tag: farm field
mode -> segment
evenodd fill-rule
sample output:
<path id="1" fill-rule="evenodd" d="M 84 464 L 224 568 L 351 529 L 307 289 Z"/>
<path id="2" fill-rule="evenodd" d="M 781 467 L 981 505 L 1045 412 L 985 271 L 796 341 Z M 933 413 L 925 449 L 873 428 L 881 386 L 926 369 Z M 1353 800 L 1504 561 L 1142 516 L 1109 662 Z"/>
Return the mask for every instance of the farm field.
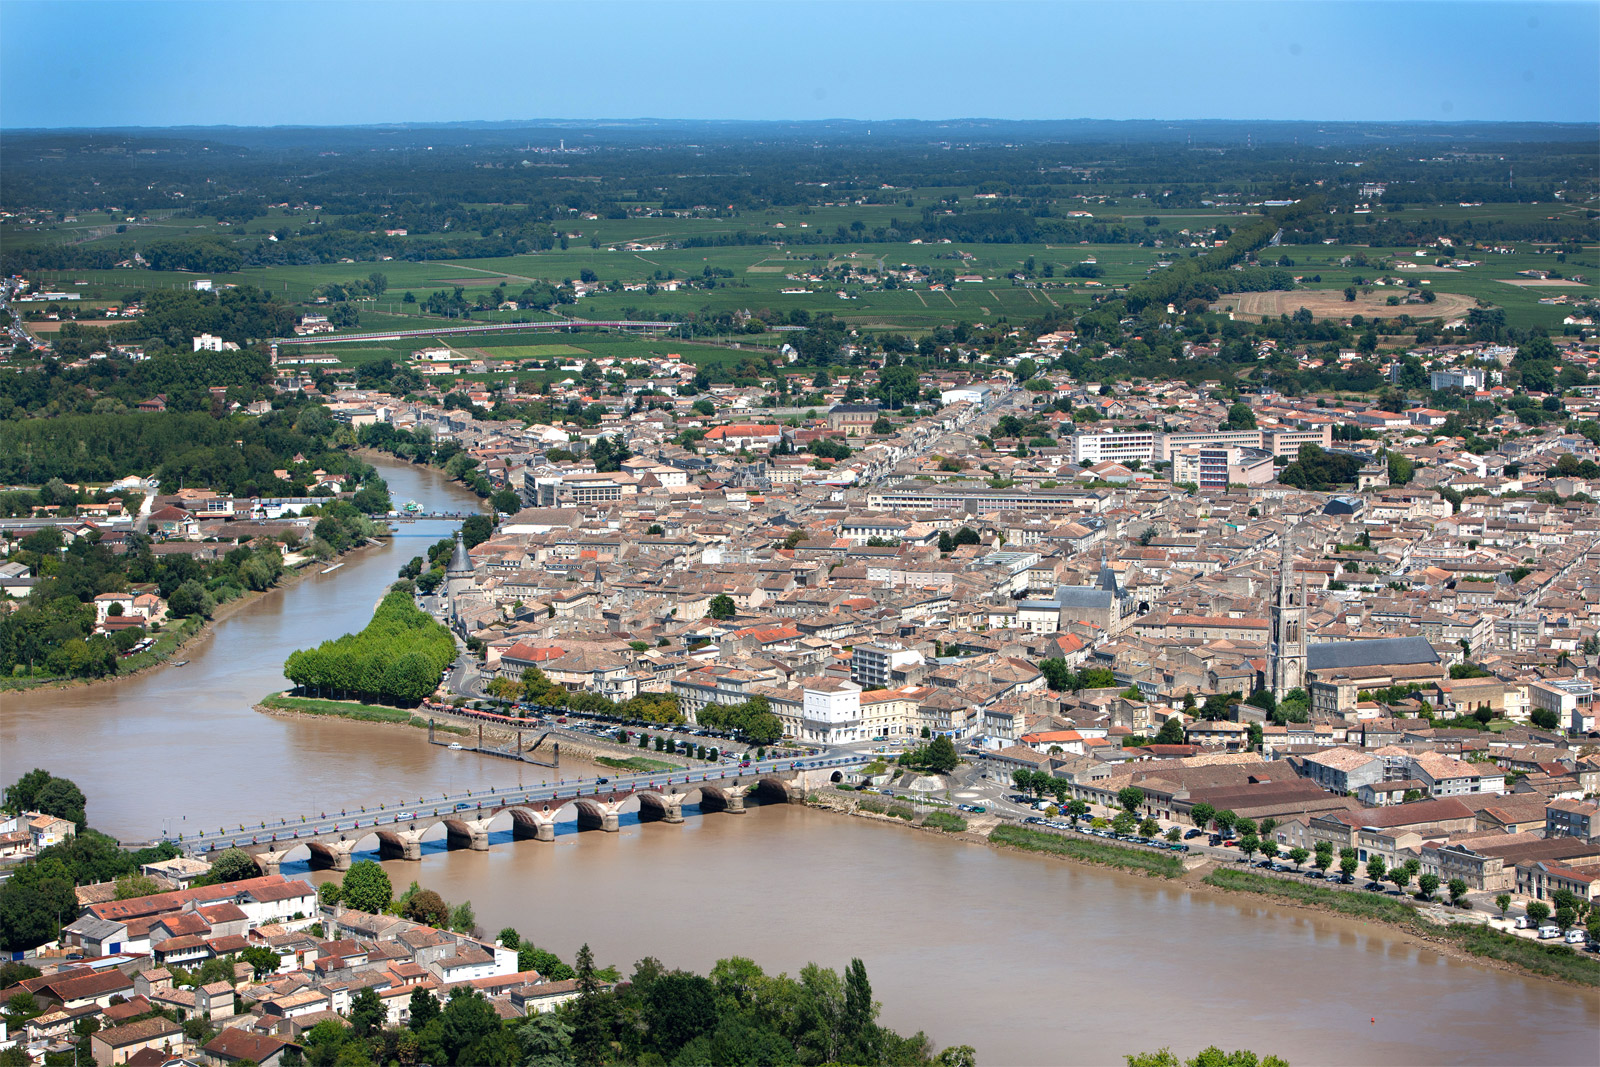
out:
<path id="1" fill-rule="evenodd" d="M 1406 313 L 1414 319 L 1448 319 L 1464 315 L 1475 304 L 1470 298 L 1452 293 L 1441 293 L 1433 304 L 1403 304 L 1393 307 L 1386 303 L 1393 290 L 1375 290 L 1369 294 L 1358 292 L 1353 303 L 1345 300 L 1342 290 L 1321 289 L 1229 294 L 1212 305 L 1212 310 L 1225 312 L 1231 310 L 1236 317 L 1257 319 L 1274 318 L 1286 314 L 1291 315 L 1303 307 L 1317 319 L 1347 320 L 1353 315 L 1390 318 Z"/>

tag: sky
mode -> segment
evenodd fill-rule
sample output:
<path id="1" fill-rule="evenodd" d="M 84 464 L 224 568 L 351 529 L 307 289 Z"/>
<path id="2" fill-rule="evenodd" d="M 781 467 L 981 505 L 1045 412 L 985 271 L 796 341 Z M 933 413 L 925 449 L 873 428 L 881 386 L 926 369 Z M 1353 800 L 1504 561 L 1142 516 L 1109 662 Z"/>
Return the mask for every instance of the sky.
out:
<path id="1" fill-rule="evenodd" d="M 649 118 L 716 119 L 1241 119 L 1600 122 L 1600 3 L 1293 0 L 1230 2 L 938 0 L 754 0 L 355 2 L 348 0 L 222 0 L 87 2 L 0 0 L 0 128 L 210 125 L 338 125 L 476 120 Z"/>

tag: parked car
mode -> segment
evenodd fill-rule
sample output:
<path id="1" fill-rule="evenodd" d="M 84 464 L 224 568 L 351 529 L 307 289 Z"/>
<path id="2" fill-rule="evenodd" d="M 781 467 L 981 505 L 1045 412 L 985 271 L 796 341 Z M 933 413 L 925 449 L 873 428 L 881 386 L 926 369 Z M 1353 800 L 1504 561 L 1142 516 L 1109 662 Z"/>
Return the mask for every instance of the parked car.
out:
<path id="1" fill-rule="evenodd" d="M 1568 944 L 1580 944 L 1586 942 L 1587 936 L 1585 930 L 1575 928 L 1567 931 L 1564 941 Z"/>
<path id="2" fill-rule="evenodd" d="M 1198 828 L 1190 830 L 1183 835 L 1183 840 L 1190 840 L 1203 834 L 1205 832 Z"/>
<path id="3" fill-rule="evenodd" d="M 1562 934 L 1561 928 L 1553 924 L 1546 924 L 1538 928 L 1537 933 L 1538 940 L 1546 940 L 1560 938 Z"/>
<path id="4" fill-rule="evenodd" d="M 1514 925 L 1516 929 L 1530 929 L 1535 928 L 1535 924 L 1529 916 L 1524 915 L 1517 917 Z"/>

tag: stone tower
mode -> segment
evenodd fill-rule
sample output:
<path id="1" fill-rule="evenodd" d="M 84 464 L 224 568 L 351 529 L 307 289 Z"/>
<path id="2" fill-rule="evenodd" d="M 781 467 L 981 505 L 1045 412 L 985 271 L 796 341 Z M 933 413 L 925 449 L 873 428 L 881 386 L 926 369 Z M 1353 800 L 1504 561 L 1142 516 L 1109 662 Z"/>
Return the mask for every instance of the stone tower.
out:
<path id="1" fill-rule="evenodd" d="M 445 581 L 445 594 L 447 598 L 449 617 L 453 624 L 457 619 L 461 594 L 472 587 L 474 576 L 473 566 L 467 553 L 459 531 L 455 534 L 455 542 L 452 556 L 446 568 Z"/>
<path id="2" fill-rule="evenodd" d="M 1305 686 L 1307 660 L 1305 587 L 1303 579 L 1297 586 L 1294 580 L 1294 555 L 1291 532 L 1287 530 L 1283 537 L 1279 570 L 1271 613 L 1271 642 L 1269 652 L 1269 683 L 1274 697 L 1280 701 L 1291 691 Z"/>

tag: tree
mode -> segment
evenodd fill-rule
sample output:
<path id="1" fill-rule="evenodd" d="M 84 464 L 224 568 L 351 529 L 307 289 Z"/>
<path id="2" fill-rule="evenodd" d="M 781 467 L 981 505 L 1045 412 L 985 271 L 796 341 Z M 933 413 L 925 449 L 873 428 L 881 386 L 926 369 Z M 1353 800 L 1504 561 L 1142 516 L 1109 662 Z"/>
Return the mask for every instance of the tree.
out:
<path id="1" fill-rule="evenodd" d="M 947 737 L 942 735 L 935 738 L 926 746 L 923 759 L 923 766 L 933 773 L 949 774 L 961 763 L 952 741 Z"/>
<path id="2" fill-rule="evenodd" d="M 249 946 L 240 952 L 240 957 L 252 966 L 255 977 L 258 981 L 277 972 L 282 962 L 282 958 L 275 950 L 262 946 Z"/>
<path id="3" fill-rule="evenodd" d="M 1136 817 L 1129 811 L 1121 811 L 1114 817 L 1111 824 L 1113 829 L 1120 834 L 1131 834 L 1136 827 L 1137 823 Z"/>
<path id="4" fill-rule="evenodd" d="M 1239 1050 L 1229 1053 L 1216 1046 L 1210 1046 L 1189 1060 L 1181 1061 L 1168 1049 L 1164 1048 L 1156 1052 L 1129 1054 L 1125 1058 L 1128 1067 L 1289 1067 L 1289 1063 L 1274 1055 L 1259 1056 L 1248 1050 Z"/>
<path id="5" fill-rule="evenodd" d="M 515 951 L 520 948 L 521 940 L 520 935 L 516 929 L 511 927 L 507 927 L 502 929 L 497 937 L 497 939 L 502 946 Z"/>
<path id="6" fill-rule="evenodd" d="M 409 1017 L 410 1027 L 415 1031 L 423 1030 L 439 1014 L 440 1008 L 437 1000 L 429 990 L 420 986 L 415 988 L 409 999 Z"/>
<path id="7" fill-rule="evenodd" d="M 1339 863 L 1341 874 L 1348 878 L 1353 878 L 1360 865 L 1359 860 L 1353 849 L 1341 850 L 1341 857 Z"/>
<path id="8" fill-rule="evenodd" d="M 732 617 L 736 614 L 737 608 L 732 598 L 725 594 L 719 594 L 711 599 L 707 612 L 707 617 L 718 620 L 724 620 Z"/>
<path id="9" fill-rule="evenodd" d="M 455 932 L 470 935 L 476 930 L 476 919 L 474 910 L 470 901 L 466 901 L 454 908 L 450 914 L 450 929 Z"/>
<path id="10" fill-rule="evenodd" d="M 1173 745 L 1183 744 L 1186 737 L 1182 722 L 1175 716 L 1166 719 L 1156 736 L 1154 744 Z"/>
<path id="11" fill-rule="evenodd" d="M 54 778 L 44 769 L 36 768 L 20 777 L 4 790 L 4 810 L 14 815 L 36 810 L 36 798 L 39 791 Z"/>
<path id="12" fill-rule="evenodd" d="M 1265 858 L 1269 860 L 1275 859 L 1279 852 L 1280 846 L 1273 840 L 1269 838 L 1260 840 L 1260 850 Z"/>
<path id="13" fill-rule="evenodd" d="M 368 986 L 359 990 L 352 998 L 347 1017 L 351 1025 L 351 1032 L 357 1039 L 365 1039 L 377 1030 L 381 1030 L 386 1019 L 387 1010 L 372 987 Z"/>
<path id="14" fill-rule="evenodd" d="M 1139 835 L 1146 837 L 1154 837 L 1158 835 L 1160 831 L 1159 824 L 1156 819 L 1148 817 L 1139 824 Z"/>
<path id="15" fill-rule="evenodd" d="M 1459 907 L 1465 906 L 1465 902 L 1470 888 L 1464 879 L 1456 878 L 1450 880 L 1447 886 L 1450 896 L 1452 905 Z"/>
<path id="16" fill-rule="evenodd" d="M 1433 895 L 1437 890 L 1441 882 L 1437 875 L 1430 873 L 1424 873 L 1418 879 L 1419 896 L 1425 900 L 1431 900 Z"/>
<path id="17" fill-rule="evenodd" d="M 1119 790 L 1116 796 L 1117 802 L 1126 812 L 1133 813 L 1145 800 L 1145 793 L 1136 786 L 1128 786 Z"/>
<path id="18" fill-rule="evenodd" d="M 571 980 L 575 974 L 572 968 L 564 963 L 553 953 L 543 949 L 525 940 L 520 945 L 518 951 L 518 969 L 524 971 L 531 970 L 536 971 L 547 980 L 558 981 Z"/>
<path id="19" fill-rule="evenodd" d="M 521 497 L 513 490 L 508 488 L 496 491 L 491 497 L 491 505 L 498 512 L 509 515 L 518 511 L 521 506 Z"/>
<path id="20" fill-rule="evenodd" d="M 448 905 L 438 893 L 430 889 L 424 889 L 406 898 L 401 910 L 402 917 L 436 928 L 444 928 L 448 926 L 450 918 L 450 909 Z"/>
<path id="21" fill-rule="evenodd" d="M 1297 846 L 1290 849 L 1288 853 L 1288 857 L 1297 868 L 1301 867 L 1310 855 L 1309 851 L 1302 847 Z"/>
<path id="22" fill-rule="evenodd" d="M 1526 913 L 1531 922 L 1537 927 L 1544 924 L 1545 920 L 1550 916 L 1552 910 L 1549 905 L 1541 901 L 1532 901 L 1526 907 Z"/>
<path id="23" fill-rule="evenodd" d="M 1203 830 L 1209 826 L 1216 814 L 1216 809 L 1212 806 L 1203 802 L 1193 805 L 1190 815 L 1195 826 Z"/>
<path id="24" fill-rule="evenodd" d="M 1398 890 L 1403 893 L 1411 880 L 1412 874 L 1405 866 L 1401 865 L 1390 869 L 1388 873 L 1388 880 L 1395 884 Z"/>
<path id="25" fill-rule="evenodd" d="M 393 898 L 393 887 L 387 874 L 379 864 L 370 860 L 362 860 L 352 865 L 346 873 L 342 883 L 342 897 L 346 905 L 357 910 L 377 914 L 385 912 Z"/>
<path id="26" fill-rule="evenodd" d="M 62 778 L 53 778 L 38 791 L 34 803 L 40 812 L 74 822 L 78 833 L 86 828 L 86 801 L 83 793 L 72 781 Z"/>
<path id="27" fill-rule="evenodd" d="M 153 895 L 162 891 L 153 878 L 142 874 L 128 874 L 116 880 L 115 887 L 116 900 L 124 900 Z"/>
<path id="28" fill-rule="evenodd" d="M 168 609 L 171 614 L 177 616 L 208 615 L 214 605 L 206 591 L 197 579 L 189 579 L 177 587 L 168 599 Z"/>
<path id="29" fill-rule="evenodd" d="M 1248 858 L 1255 852 L 1259 850 L 1260 844 L 1259 838 L 1253 833 L 1246 833 L 1240 838 L 1238 846 L 1242 854 Z"/>
<path id="30" fill-rule="evenodd" d="M 661 975 L 650 983 L 644 998 L 644 1019 L 653 1045 L 663 1057 L 670 1057 L 700 1034 L 712 1032 L 717 1024 L 716 991 L 710 979 L 689 973 L 678 971 Z"/>
<path id="31" fill-rule="evenodd" d="M 1366 865 L 1366 871 L 1369 878 L 1373 881 L 1381 882 L 1385 880 L 1387 867 L 1386 862 L 1382 856 L 1374 854 L 1369 856 Z"/>
<path id="32" fill-rule="evenodd" d="M 481 993 L 469 987 L 457 986 L 451 993 L 438 1018 L 440 1029 L 440 1043 L 450 1063 L 482 1064 L 489 1067 L 505 1061 L 501 1055 L 485 1055 L 487 1049 L 480 1047 L 490 1042 L 503 1028 L 495 1009 Z"/>
<path id="33" fill-rule="evenodd" d="M 602 988 L 588 943 L 584 943 L 576 956 L 576 979 L 578 995 L 571 1010 L 572 1033 L 572 1060 L 581 1067 L 598 1067 L 607 1059 L 608 1043 L 607 1009 L 602 1000 Z"/>
<path id="34" fill-rule="evenodd" d="M 1510 894 L 1502 893 L 1495 897 L 1495 904 L 1503 919 L 1507 913 L 1512 903 L 1513 899 Z"/>
<path id="35" fill-rule="evenodd" d="M 207 875 L 211 884 L 220 884 L 260 877 L 260 870 L 253 857 L 241 849 L 230 848 L 219 854 Z"/>
<path id="36" fill-rule="evenodd" d="M 571 1027 L 555 1013 L 534 1013 L 519 1022 L 513 1032 L 524 1053 L 524 1067 L 564 1067 L 574 1061 L 571 1051 Z"/>
<path id="37" fill-rule="evenodd" d="M 631 452 L 618 436 L 599 436 L 590 447 L 589 454 L 596 467 L 597 472 L 607 473 L 620 470 L 622 463 L 633 456 Z"/>

